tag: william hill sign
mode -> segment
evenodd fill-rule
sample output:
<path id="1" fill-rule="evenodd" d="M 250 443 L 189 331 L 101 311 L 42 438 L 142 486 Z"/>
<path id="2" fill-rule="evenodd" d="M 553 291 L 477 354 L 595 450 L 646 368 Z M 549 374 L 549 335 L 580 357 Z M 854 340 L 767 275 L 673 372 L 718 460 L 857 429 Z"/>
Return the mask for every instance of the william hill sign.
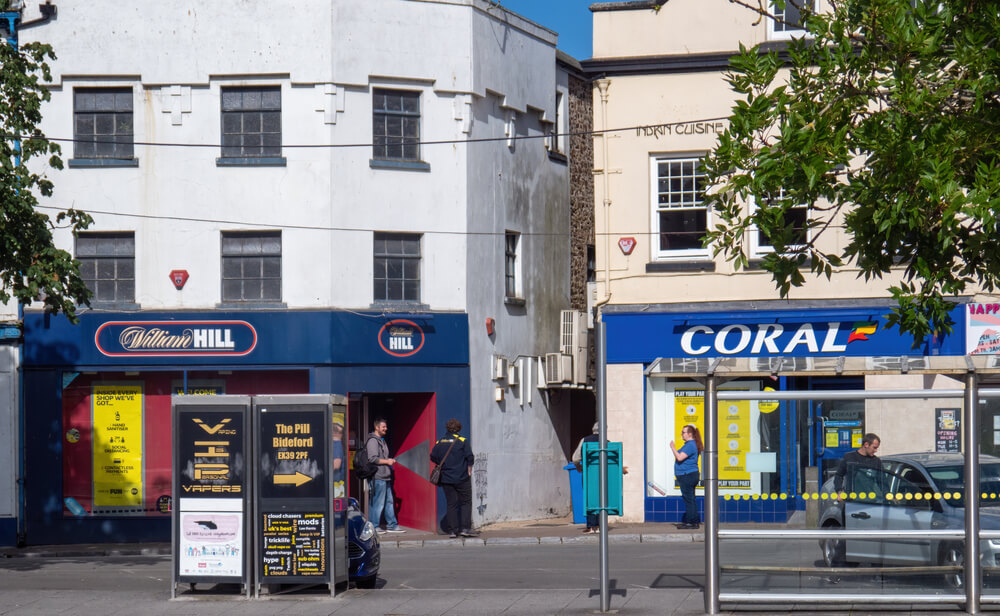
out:
<path id="1" fill-rule="evenodd" d="M 102 354 L 113 357 L 135 356 L 244 356 L 253 351 L 257 343 L 257 333 L 252 325 L 244 321 L 227 320 L 223 321 L 109 321 L 97 328 L 95 335 L 95 345 Z"/>

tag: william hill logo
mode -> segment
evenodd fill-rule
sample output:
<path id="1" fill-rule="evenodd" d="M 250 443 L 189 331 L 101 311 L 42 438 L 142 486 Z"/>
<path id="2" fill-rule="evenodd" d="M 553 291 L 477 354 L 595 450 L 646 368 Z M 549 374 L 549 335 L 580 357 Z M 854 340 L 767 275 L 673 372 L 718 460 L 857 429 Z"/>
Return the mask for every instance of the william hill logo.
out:
<path id="1" fill-rule="evenodd" d="M 95 344 L 101 353 L 108 356 L 180 356 L 184 355 L 227 356 L 247 355 L 256 347 L 257 335 L 253 326 L 244 321 L 145 321 L 123 322 L 113 321 L 102 324 L 95 333 Z"/>
<path id="2" fill-rule="evenodd" d="M 415 323 L 409 320 L 398 319 L 387 322 L 379 331 L 378 341 L 381 348 L 387 353 L 393 356 L 400 357 L 411 356 L 419 352 L 424 343 L 424 334 L 421 328 Z"/>

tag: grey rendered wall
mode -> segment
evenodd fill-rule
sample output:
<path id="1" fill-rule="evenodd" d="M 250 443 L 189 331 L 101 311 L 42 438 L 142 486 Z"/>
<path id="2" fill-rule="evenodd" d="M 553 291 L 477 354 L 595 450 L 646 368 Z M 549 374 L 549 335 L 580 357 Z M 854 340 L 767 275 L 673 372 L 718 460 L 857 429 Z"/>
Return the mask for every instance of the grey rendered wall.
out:
<path id="1" fill-rule="evenodd" d="M 547 517 L 567 514 L 570 504 L 564 441 L 569 439 L 570 399 L 569 393 L 549 395 L 537 389 L 535 357 L 557 350 L 560 310 L 569 308 L 569 166 L 549 158 L 543 138 L 517 140 L 511 149 L 504 140 L 468 146 L 468 308 L 470 327 L 470 384 L 472 436 L 477 456 L 474 492 L 474 521 L 478 523 Z M 554 38 L 545 40 L 511 29 L 481 22 L 476 29 L 476 89 L 488 93 L 473 100 L 473 138 L 503 137 L 509 114 L 516 114 L 515 131 L 518 136 L 541 136 L 554 116 L 556 83 Z M 507 230 L 521 233 L 520 254 L 523 304 L 504 301 L 504 235 Z M 522 384 L 514 387 L 491 378 L 491 360 L 497 354 L 523 366 Z M 488 336 L 485 327 L 487 317 L 496 320 L 495 335 Z M 497 386 L 505 393 L 502 402 L 494 399 Z M 516 109 L 511 103 L 513 98 L 524 100 L 524 106 Z M 516 96 L 507 98 L 505 88 L 515 88 Z"/>

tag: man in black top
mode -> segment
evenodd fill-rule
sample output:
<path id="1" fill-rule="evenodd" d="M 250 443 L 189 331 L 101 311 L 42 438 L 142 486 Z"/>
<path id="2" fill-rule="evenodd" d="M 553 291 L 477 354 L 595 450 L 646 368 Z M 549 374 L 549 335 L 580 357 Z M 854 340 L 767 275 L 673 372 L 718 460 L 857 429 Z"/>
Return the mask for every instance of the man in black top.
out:
<path id="1" fill-rule="evenodd" d="M 849 452 L 841 460 L 835 476 L 834 487 L 838 493 L 844 489 L 845 479 L 849 470 L 860 467 L 880 470 L 881 466 L 876 454 L 880 445 L 880 439 L 874 432 L 863 435 L 861 446 L 858 450 Z M 848 489 L 854 492 L 855 486 L 849 481 Z"/>
<path id="2" fill-rule="evenodd" d="M 462 428 L 461 422 L 456 419 L 449 419 L 446 423 L 446 436 L 438 440 L 430 454 L 431 461 L 441 466 L 441 479 L 439 485 L 444 492 L 447 506 L 446 525 L 451 537 L 474 537 L 479 534 L 472 529 L 471 515 L 472 501 L 471 477 L 474 461 L 474 456 L 469 439 L 458 435 Z"/>

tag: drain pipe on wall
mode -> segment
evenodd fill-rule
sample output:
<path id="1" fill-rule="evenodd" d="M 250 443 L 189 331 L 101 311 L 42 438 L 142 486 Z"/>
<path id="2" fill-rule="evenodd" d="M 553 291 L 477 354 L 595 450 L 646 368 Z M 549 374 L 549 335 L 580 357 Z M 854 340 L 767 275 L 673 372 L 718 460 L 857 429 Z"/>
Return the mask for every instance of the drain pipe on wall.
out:
<path id="1" fill-rule="evenodd" d="M 597 364 L 595 388 L 599 430 L 599 497 L 600 515 L 599 519 L 600 531 L 599 543 L 600 573 L 600 591 L 601 613 L 610 612 L 610 591 L 607 524 L 608 512 L 608 485 L 607 448 L 606 341 L 605 326 L 602 315 L 602 307 L 611 300 L 610 283 L 610 252 L 609 213 L 611 202 L 609 189 L 607 115 L 608 91 L 610 80 L 605 78 L 595 81 L 600 92 L 602 124 L 602 158 L 604 231 L 605 237 L 605 272 L 604 297 L 595 303 L 595 348 Z"/>

